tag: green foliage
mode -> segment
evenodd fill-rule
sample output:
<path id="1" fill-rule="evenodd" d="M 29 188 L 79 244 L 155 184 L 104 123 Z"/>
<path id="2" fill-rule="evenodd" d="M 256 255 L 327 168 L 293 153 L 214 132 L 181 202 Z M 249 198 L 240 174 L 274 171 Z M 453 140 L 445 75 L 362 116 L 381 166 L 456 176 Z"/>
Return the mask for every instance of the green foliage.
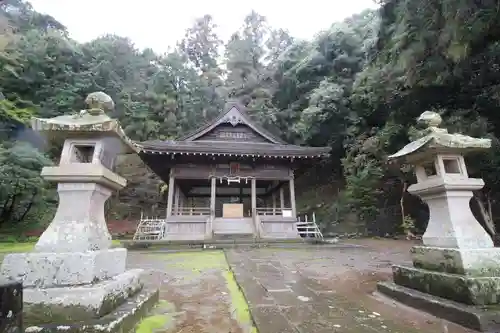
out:
<path id="1" fill-rule="evenodd" d="M 383 170 L 377 163 L 369 159 L 361 168 L 357 168 L 346 175 L 346 196 L 349 200 L 348 202 L 350 206 L 358 215 L 361 220 L 366 222 L 376 217 L 378 209 L 378 199 L 377 195 L 380 194 L 379 185 L 383 175 Z"/>
<path id="2" fill-rule="evenodd" d="M 0 224 L 26 222 L 45 216 L 47 210 L 53 207 L 54 199 L 53 194 L 45 181 L 41 178 L 40 173 L 42 167 L 50 165 L 51 161 L 28 144 L 24 143 L 11 143 L 7 142 L 0 146 L 0 177 L 2 181 L 0 184 Z"/>
<path id="3" fill-rule="evenodd" d="M 84 108 L 83 98 L 92 91 L 102 90 L 111 95 L 117 107 L 112 116 L 118 118 L 128 135 L 135 140 L 171 139 L 184 134 L 217 115 L 226 100 L 235 99 L 246 105 L 254 119 L 291 143 L 318 146 L 327 145 L 332 147 L 331 174 L 324 176 L 342 185 L 338 197 L 323 205 L 317 215 L 338 222 L 353 214 L 367 227 L 393 206 L 400 208 L 401 189 L 394 181 L 410 183 L 414 182 L 411 170 L 386 164 L 386 158 L 414 138 L 416 117 L 425 110 L 439 110 L 449 130 L 492 139 L 493 147 L 488 153 L 471 156 L 469 160 L 469 174 L 486 179 L 485 190 L 497 210 L 500 196 L 500 118 L 496 113 L 500 96 L 500 40 L 498 15 L 500 1 L 490 0 L 477 5 L 464 1 L 382 0 L 380 12 L 367 10 L 332 25 L 310 41 L 296 40 L 285 30 L 270 26 L 265 17 L 255 12 L 249 13 L 238 30 L 224 43 L 216 33 L 217 26 L 210 14 L 197 19 L 174 49 L 161 56 L 148 49 L 138 50 L 130 39 L 114 35 L 106 35 L 84 44 L 71 40 L 64 26 L 52 17 L 35 12 L 29 4 L 20 0 L 7 0 L 0 4 L 0 80 L 3 97 L 0 101 L 0 175 L 6 180 L 0 184 L 0 222 L 14 223 L 33 220 L 51 212 L 55 191 L 38 176 L 42 166 L 50 163 L 44 155 L 27 146 L 13 142 L 32 116 L 50 117 Z M 413 204 L 404 215 L 418 216 L 422 208 Z M 396 229 L 403 221 L 399 215 L 388 222 Z M 47 147 L 51 153 L 56 147 Z"/>
<path id="4" fill-rule="evenodd" d="M 407 215 L 406 216 L 405 215 L 401 224 L 401 228 L 403 229 L 404 234 L 408 234 L 413 233 L 413 232 L 415 229 L 415 222 L 413 218 L 411 216 Z"/>

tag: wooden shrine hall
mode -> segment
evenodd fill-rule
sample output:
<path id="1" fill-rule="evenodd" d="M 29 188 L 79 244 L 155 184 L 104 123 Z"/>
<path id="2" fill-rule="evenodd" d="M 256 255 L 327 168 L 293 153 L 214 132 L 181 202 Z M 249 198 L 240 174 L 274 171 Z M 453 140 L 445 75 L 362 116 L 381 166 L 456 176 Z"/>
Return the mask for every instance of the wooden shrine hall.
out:
<path id="1" fill-rule="evenodd" d="M 224 111 L 213 121 L 191 133 L 174 141 L 151 140 L 138 144 L 140 149 L 139 156 L 154 172 L 168 184 L 168 189 L 166 217 L 163 221 L 161 238 L 167 240 L 209 240 L 225 235 L 244 235 L 262 239 L 279 239 L 298 238 L 294 179 L 308 167 L 329 155 L 330 147 L 306 147 L 287 144 L 252 121 L 241 105 L 234 103 L 229 103 Z"/>

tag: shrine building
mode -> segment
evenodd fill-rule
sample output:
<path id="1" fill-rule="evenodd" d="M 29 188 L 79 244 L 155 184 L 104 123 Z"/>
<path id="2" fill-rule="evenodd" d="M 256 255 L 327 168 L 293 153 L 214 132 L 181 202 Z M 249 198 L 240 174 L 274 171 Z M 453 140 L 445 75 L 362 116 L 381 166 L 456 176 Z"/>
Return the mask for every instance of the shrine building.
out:
<path id="1" fill-rule="evenodd" d="M 230 102 L 225 109 L 215 120 L 176 140 L 155 140 L 138 143 L 140 157 L 168 186 L 166 217 L 163 224 L 161 240 L 188 240 L 205 241 L 215 239 L 219 236 L 230 235 L 247 236 L 259 239 L 288 239 L 299 238 L 296 224 L 297 220 L 296 199 L 294 180 L 309 167 L 329 155 L 330 147 L 306 147 L 288 144 L 264 129 L 252 120 L 241 105 Z"/>

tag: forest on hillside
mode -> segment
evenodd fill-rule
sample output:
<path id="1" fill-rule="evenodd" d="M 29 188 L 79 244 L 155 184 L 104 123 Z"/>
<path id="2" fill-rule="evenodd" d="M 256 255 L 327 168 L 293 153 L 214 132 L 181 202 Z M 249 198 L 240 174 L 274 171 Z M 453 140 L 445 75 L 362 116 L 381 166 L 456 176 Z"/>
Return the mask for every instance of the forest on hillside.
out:
<path id="1" fill-rule="evenodd" d="M 416 118 L 425 110 L 439 111 L 448 130 L 493 139 L 493 149 L 468 159 L 470 175 L 485 178 L 486 187 L 474 195 L 471 205 L 482 223 L 492 235 L 500 213 L 500 116 L 496 115 L 500 99 L 500 0 L 487 0 L 480 3 L 443 0 L 382 0 L 378 11 L 367 10 L 332 25 L 312 40 L 297 40 L 285 30 L 270 26 L 264 17 L 254 11 L 249 14 L 227 42 L 217 36 L 217 23 L 208 15 L 198 18 L 168 54 L 156 54 L 151 49 L 138 50 L 130 39 L 108 34 L 83 45 L 71 39 L 65 27 L 53 17 L 36 12 L 29 3 L 21 0 L 4 0 L 0 7 L 0 228 L 50 222 L 57 200 L 54 184 L 46 184 L 39 174 L 42 167 L 56 162 L 55 148 L 33 143 L 26 128 L 31 116 L 52 117 L 84 108 L 83 100 L 89 92 L 104 91 L 114 99 L 116 106 L 114 114 L 130 137 L 137 141 L 174 138 L 213 118 L 228 99 L 237 99 L 246 106 L 254 119 L 290 143 L 332 147 L 331 159 L 307 174 L 299 195 L 301 211 L 318 210 L 324 230 L 334 230 L 348 224 L 363 232 L 381 234 L 423 230 L 427 219 L 427 210 L 418 199 L 405 192 L 407 185 L 416 181 L 410 169 L 387 164 L 386 157 L 408 143 Z M 110 217 L 121 219 L 137 216 L 138 211 L 123 213 L 123 195 L 110 203 Z M 127 191 L 129 197 L 140 197 L 139 205 L 156 205 L 159 200 L 157 191 L 146 198 L 132 183 Z M 143 174 L 137 185 L 155 176 Z"/>

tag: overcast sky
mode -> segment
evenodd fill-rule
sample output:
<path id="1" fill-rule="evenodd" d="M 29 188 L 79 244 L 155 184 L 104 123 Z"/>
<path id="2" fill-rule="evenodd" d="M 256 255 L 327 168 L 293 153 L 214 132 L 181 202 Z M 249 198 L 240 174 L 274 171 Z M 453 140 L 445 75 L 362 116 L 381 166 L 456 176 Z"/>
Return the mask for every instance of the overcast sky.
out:
<path id="1" fill-rule="evenodd" d="M 318 31 L 328 28 L 332 23 L 343 19 L 366 8 L 375 8 L 374 0 L 312 0 L 295 2 L 280 0 L 262 0 L 240 1 L 218 0 L 145 0 L 136 1 L 106 0 L 29 0 L 37 11 L 51 15 L 67 27 L 72 37 L 81 42 L 86 42 L 106 33 L 112 33 L 131 38 L 138 48 L 150 47 L 158 52 L 165 52 L 169 46 L 174 46 L 176 42 L 183 37 L 185 29 L 191 25 L 195 18 L 208 14 L 212 14 L 219 29 L 219 36 L 225 40 L 242 25 L 244 17 L 253 9 L 267 18 L 272 26 L 288 29 L 294 37 L 311 39 Z"/>

